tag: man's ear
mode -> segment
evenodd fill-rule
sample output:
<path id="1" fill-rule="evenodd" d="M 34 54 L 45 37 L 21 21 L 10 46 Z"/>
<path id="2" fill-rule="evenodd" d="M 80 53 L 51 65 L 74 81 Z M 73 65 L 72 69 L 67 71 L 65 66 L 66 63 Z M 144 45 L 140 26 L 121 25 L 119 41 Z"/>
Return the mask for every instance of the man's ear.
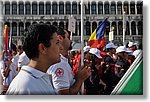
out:
<path id="1" fill-rule="evenodd" d="M 45 48 L 44 44 L 40 43 L 38 47 L 39 53 L 47 54 L 46 53 L 46 46 Z"/>
<path id="2" fill-rule="evenodd" d="M 61 35 L 59 35 L 57 36 L 59 41 L 62 42 L 63 38 Z"/>

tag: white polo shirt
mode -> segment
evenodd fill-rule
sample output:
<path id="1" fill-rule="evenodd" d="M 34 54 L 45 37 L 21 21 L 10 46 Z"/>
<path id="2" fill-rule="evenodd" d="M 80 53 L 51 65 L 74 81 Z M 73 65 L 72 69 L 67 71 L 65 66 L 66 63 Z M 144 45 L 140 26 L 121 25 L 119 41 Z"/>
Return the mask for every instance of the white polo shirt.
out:
<path id="1" fill-rule="evenodd" d="M 22 67 L 23 65 L 27 65 L 28 64 L 30 60 L 29 59 L 25 53 L 24 51 L 19 57 L 18 62 L 18 67 Z"/>
<path id="2" fill-rule="evenodd" d="M 18 94 L 27 95 L 31 94 L 32 95 L 37 94 L 44 95 L 49 94 L 53 95 L 55 94 L 54 87 L 52 85 L 52 81 L 51 76 L 46 73 L 44 73 L 31 67 L 27 66 L 23 66 L 19 73 L 18 74 L 14 79 L 10 85 L 6 94 L 11 94 L 9 95 Z"/>
<path id="3" fill-rule="evenodd" d="M 72 86 L 73 85 L 75 81 L 74 76 L 72 72 L 72 69 L 68 62 L 68 59 L 61 55 L 61 62 L 58 63 L 51 66 L 50 67 L 47 72 L 47 73 L 52 75 L 52 78 L 53 84 L 57 92 L 57 95 L 59 90 L 69 89 L 71 85 Z"/>

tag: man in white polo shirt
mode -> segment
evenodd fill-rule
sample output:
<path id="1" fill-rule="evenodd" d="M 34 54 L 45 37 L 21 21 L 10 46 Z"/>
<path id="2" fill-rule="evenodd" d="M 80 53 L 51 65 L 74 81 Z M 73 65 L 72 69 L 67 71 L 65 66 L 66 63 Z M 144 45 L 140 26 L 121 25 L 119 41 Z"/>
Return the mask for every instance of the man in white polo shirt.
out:
<path id="1" fill-rule="evenodd" d="M 25 65 L 29 64 L 29 59 L 24 51 L 23 52 L 20 56 L 19 54 L 18 65 L 18 71 L 20 71 L 20 70 L 23 65 Z"/>
<path id="2" fill-rule="evenodd" d="M 55 92 L 54 88 L 52 84 L 51 76 L 46 73 L 46 72 L 50 65 L 60 62 L 59 47 L 59 40 L 58 40 L 56 31 L 57 31 L 56 27 L 55 27 L 51 25 L 41 24 L 38 24 L 30 26 L 27 32 L 27 37 L 26 35 L 25 41 L 23 47 L 26 54 L 30 60 L 29 64 L 27 66 L 23 66 L 18 74 L 14 79 L 10 85 L 8 90 L 6 94 L 13 95 L 19 94 L 22 95 L 28 95 L 41 94 L 39 95 L 55 94 Z"/>
<path id="3" fill-rule="evenodd" d="M 58 28 L 57 35 L 58 33 L 58 38 L 60 42 L 60 48 L 61 58 L 61 62 L 53 65 L 48 69 L 47 73 L 52 75 L 53 83 L 54 86 L 57 92 L 57 94 L 65 95 L 68 94 L 66 95 L 78 94 L 79 91 L 83 82 L 91 75 L 91 69 L 87 66 L 86 66 L 82 69 L 79 72 L 75 80 L 70 64 L 68 62 L 68 58 L 67 60 L 68 54 L 68 49 L 69 51 L 71 41 L 70 40 L 70 36 L 67 31 L 62 28 Z"/>

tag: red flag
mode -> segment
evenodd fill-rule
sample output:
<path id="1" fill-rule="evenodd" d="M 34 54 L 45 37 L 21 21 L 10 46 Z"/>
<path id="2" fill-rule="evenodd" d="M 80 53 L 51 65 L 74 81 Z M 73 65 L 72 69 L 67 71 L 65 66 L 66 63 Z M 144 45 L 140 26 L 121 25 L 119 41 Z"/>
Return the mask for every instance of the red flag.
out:
<path id="1" fill-rule="evenodd" d="M 4 32 L 4 40 L 5 50 L 7 53 L 8 49 L 8 27 L 9 26 L 5 25 Z"/>

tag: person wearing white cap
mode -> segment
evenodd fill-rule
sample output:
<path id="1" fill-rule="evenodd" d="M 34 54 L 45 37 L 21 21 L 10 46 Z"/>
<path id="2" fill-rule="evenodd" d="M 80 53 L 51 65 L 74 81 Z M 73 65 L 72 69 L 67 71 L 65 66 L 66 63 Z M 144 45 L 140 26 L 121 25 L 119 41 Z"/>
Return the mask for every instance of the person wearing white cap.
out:
<path id="1" fill-rule="evenodd" d="M 106 84 L 107 86 L 105 95 L 106 94 L 110 94 L 112 90 L 112 80 L 111 82 L 112 77 L 113 76 L 111 76 L 113 72 L 112 73 L 112 68 L 113 70 L 114 66 L 116 59 L 114 58 L 114 54 L 115 56 L 117 46 L 113 45 L 115 44 L 111 42 L 106 45 L 106 49 L 108 52 L 106 56 L 104 58 L 104 62 L 102 66 L 102 79 Z"/>
<path id="2" fill-rule="evenodd" d="M 83 49 L 84 52 L 86 52 L 90 50 L 92 48 L 89 46 L 85 46 Z"/>
<path id="3" fill-rule="evenodd" d="M 100 54 L 100 50 L 99 50 L 96 48 L 91 48 L 89 52 L 89 60 L 92 61 L 91 68 L 92 68 L 92 72 L 91 76 L 87 79 L 86 78 L 85 85 L 86 91 L 86 95 L 96 95 L 100 94 L 100 85 L 99 84 L 101 80 L 99 74 L 99 70 L 101 69 L 99 69 L 101 65 L 100 63 L 101 63 L 102 56 L 101 58 Z"/>
<path id="4" fill-rule="evenodd" d="M 133 54 L 135 57 L 136 59 L 137 57 L 142 51 L 142 44 L 141 42 L 138 46 L 138 49 L 133 52 Z"/>
<path id="5" fill-rule="evenodd" d="M 126 48 L 126 53 L 127 51 L 126 58 L 126 59 L 130 64 L 131 65 L 135 59 L 135 56 L 134 56 L 132 51 L 128 48 Z"/>
<path id="6" fill-rule="evenodd" d="M 118 60 L 116 61 L 114 69 L 114 72 L 113 83 L 114 81 L 113 86 L 115 87 L 119 81 L 128 69 L 130 65 L 128 61 L 127 62 L 125 55 L 126 57 L 127 51 L 127 50 L 125 46 L 120 46 L 116 49 L 117 57 L 118 55 Z"/>
<path id="7" fill-rule="evenodd" d="M 137 49 L 136 44 L 136 43 L 129 41 L 128 45 L 129 49 L 133 52 Z"/>

